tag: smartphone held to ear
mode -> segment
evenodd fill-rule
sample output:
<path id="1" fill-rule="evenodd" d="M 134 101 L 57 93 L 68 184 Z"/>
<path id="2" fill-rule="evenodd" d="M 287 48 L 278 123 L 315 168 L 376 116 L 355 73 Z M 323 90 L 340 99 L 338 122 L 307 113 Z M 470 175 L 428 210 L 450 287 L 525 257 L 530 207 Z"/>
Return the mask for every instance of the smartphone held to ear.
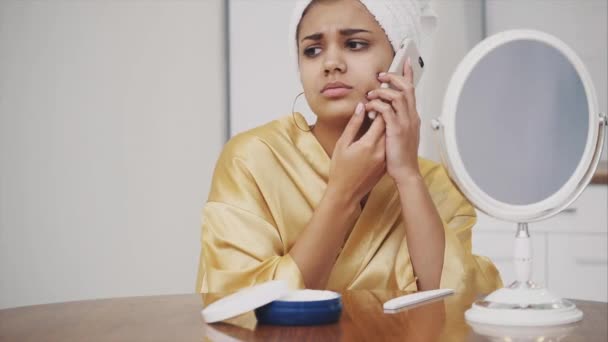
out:
<path id="1" fill-rule="evenodd" d="M 411 62 L 411 66 L 413 73 L 413 86 L 416 87 L 424 71 L 424 62 L 413 40 L 409 38 L 405 38 L 401 43 L 389 68 L 388 73 L 393 73 L 399 75 L 403 75 L 405 64 L 409 56 Z M 376 112 L 369 112 L 368 117 L 373 120 L 376 116 Z M 390 84 L 386 83 L 382 83 L 380 88 L 388 88 Z"/>
<path id="2" fill-rule="evenodd" d="M 416 45 L 413 40 L 409 38 L 405 38 L 400 45 L 399 49 L 396 53 L 394 58 L 388 71 L 390 73 L 394 73 L 399 75 L 403 75 L 405 63 L 408 57 L 409 57 L 411 61 L 411 65 L 413 72 L 413 83 L 414 87 L 416 87 L 420 78 L 421 78 L 424 68 L 424 62 L 421 57 Z"/>

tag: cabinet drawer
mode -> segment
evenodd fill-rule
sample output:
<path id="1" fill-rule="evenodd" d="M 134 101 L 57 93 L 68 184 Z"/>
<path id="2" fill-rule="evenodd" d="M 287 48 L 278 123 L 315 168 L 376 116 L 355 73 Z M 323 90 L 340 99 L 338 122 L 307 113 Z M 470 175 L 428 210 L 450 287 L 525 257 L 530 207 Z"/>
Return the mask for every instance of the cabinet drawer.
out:
<path id="1" fill-rule="evenodd" d="M 563 297 L 577 299 L 601 301 L 608 302 L 608 284 L 607 280 L 608 274 L 608 234 L 595 233 L 593 234 L 551 234 L 548 238 L 548 281 L 551 291 Z"/>
<path id="2" fill-rule="evenodd" d="M 565 210 L 554 216 L 548 219 L 535 222 L 529 223 L 529 227 L 531 235 L 541 232 L 574 233 L 608 233 L 608 198 L 608 186 L 604 185 L 590 185 L 584 191 L 578 199 Z M 474 229 L 477 231 L 489 231 L 512 232 L 515 234 L 518 224 L 500 220 L 487 215 L 477 209 L 477 215 L 478 219 Z"/>
<path id="3" fill-rule="evenodd" d="M 608 208 L 608 186 L 604 185 L 590 185 L 584 191 L 578 199 L 565 210 L 550 218 L 533 224 L 538 226 L 542 230 L 557 232 L 567 232 L 604 233 L 608 232 L 608 211 L 605 209 Z"/>
<path id="4" fill-rule="evenodd" d="M 477 230 L 473 229 L 472 243 L 473 243 L 472 249 L 474 254 L 485 256 L 491 259 L 498 269 L 501 275 L 504 285 L 507 286 L 516 280 L 513 259 L 513 255 L 515 235 L 515 229 L 511 232 L 490 232 Z M 533 263 L 532 280 L 540 285 L 546 285 L 546 234 L 542 233 L 536 233 L 531 232 Z"/>

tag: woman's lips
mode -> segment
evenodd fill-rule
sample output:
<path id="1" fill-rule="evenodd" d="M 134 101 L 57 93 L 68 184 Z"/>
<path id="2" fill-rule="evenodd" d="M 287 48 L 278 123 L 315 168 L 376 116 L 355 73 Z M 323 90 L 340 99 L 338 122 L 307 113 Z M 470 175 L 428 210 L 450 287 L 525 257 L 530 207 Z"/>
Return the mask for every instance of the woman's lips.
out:
<path id="1" fill-rule="evenodd" d="M 327 97 L 328 98 L 334 99 L 343 97 L 349 94 L 352 90 L 352 88 L 344 87 L 338 87 L 334 88 L 329 88 L 322 91 L 323 96 Z"/>

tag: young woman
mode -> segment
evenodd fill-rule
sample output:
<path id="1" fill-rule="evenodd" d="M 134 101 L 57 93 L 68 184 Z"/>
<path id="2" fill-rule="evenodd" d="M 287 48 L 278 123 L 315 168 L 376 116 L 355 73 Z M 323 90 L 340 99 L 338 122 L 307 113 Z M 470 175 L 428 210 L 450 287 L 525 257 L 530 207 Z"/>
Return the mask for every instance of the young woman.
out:
<path id="1" fill-rule="evenodd" d="M 313 0 L 296 7 L 294 45 L 297 49 L 298 69 L 307 102 L 318 118 L 314 126 L 309 126 L 301 114 L 295 113 L 236 136 L 227 143 L 217 163 L 208 200 L 203 211 L 202 247 L 197 288 L 199 292 L 227 292 L 274 279 L 285 279 L 295 288 L 424 290 L 445 287 L 461 290 L 467 288 L 484 294 L 502 286 L 497 270 L 486 258 L 471 254 L 471 229 L 476 220 L 475 210 L 454 186 L 441 166 L 418 157 L 420 123 L 412 80 L 412 71 L 408 62 L 403 75 L 386 74 L 403 31 L 418 40 L 420 35 L 420 8 L 417 0 Z M 378 116 L 371 122 L 365 114 L 374 110 Z M 379 88 L 382 82 L 388 82 L 392 88 Z"/>

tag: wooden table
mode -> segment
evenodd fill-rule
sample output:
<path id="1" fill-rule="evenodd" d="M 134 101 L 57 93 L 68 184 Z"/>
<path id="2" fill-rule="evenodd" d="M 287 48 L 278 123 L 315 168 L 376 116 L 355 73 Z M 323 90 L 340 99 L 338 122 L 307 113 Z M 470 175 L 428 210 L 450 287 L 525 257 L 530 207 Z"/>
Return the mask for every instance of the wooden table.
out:
<path id="1" fill-rule="evenodd" d="M 331 325 L 307 327 L 284 327 L 256 325 L 252 312 L 225 323 L 206 325 L 201 319 L 202 298 L 196 294 L 107 299 L 40 305 L 0 310 L 0 341 L 235 341 L 239 340 L 282 341 L 304 340 L 313 341 L 391 341 L 485 341 L 490 339 L 472 329 L 464 320 L 464 312 L 475 298 L 462 294 L 458 294 L 393 314 L 384 313 L 381 305 L 384 301 L 405 293 L 382 291 L 348 291 L 343 293 L 343 312 L 339 322 Z M 556 331 L 544 330 L 529 331 L 520 329 L 509 329 L 500 333 L 508 335 L 524 334 L 550 337 L 551 333 L 566 336 L 559 341 L 607 341 L 608 303 L 581 301 L 574 301 L 585 314 L 583 321 L 576 324 L 560 327 Z"/>

